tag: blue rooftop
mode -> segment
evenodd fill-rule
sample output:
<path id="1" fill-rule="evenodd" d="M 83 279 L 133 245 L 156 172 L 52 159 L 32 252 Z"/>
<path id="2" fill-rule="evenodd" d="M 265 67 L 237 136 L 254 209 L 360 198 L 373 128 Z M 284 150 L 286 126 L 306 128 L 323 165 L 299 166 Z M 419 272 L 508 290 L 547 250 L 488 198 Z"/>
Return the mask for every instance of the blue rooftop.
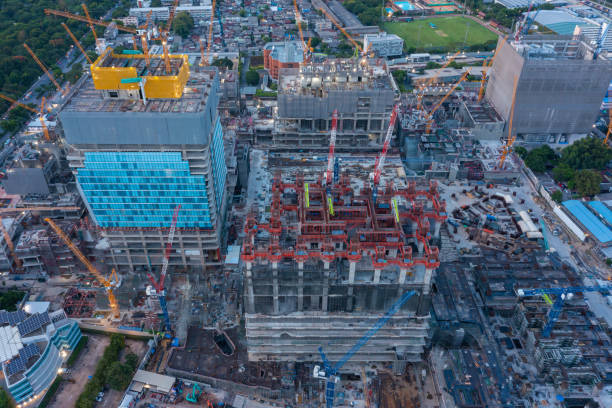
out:
<path id="1" fill-rule="evenodd" d="M 592 201 L 588 203 L 590 204 L 589 205 L 593 210 L 597 212 L 599 216 L 605 220 L 609 225 L 612 225 L 612 211 L 603 203 L 599 201 Z"/>
<path id="2" fill-rule="evenodd" d="M 583 203 L 577 200 L 569 200 L 562 203 L 576 219 L 598 240 L 603 243 L 606 243 L 612 240 L 612 230 L 602 223 L 597 216 L 590 211 Z"/>

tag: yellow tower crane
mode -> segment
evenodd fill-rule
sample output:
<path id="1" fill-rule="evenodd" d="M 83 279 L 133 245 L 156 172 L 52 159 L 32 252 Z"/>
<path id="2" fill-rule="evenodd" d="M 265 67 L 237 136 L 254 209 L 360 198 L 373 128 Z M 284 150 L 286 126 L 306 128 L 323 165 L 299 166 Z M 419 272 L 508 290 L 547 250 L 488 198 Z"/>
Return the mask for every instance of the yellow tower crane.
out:
<path id="1" fill-rule="evenodd" d="M 513 95 L 508 124 L 508 136 L 506 144 L 504 148 L 500 159 L 499 168 L 502 169 L 506 158 L 511 151 L 511 149 L 516 139 L 516 135 L 512 136 L 513 128 L 513 119 L 516 100 L 517 87 L 518 83 L 518 76 L 515 76 L 514 80 Z"/>
<path id="2" fill-rule="evenodd" d="M 297 0 L 293 0 L 294 10 L 296 22 L 298 29 L 302 46 L 303 48 L 303 62 L 305 63 L 309 60 L 308 54 L 309 48 L 305 42 L 304 40 L 303 31 L 301 25 L 302 19 L 298 9 L 297 2 Z"/>
<path id="3" fill-rule="evenodd" d="M 75 44 L 79 49 L 85 57 L 90 65 L 93 63 L 83 48 L 78 40 L 74 35 L 66 24 L 62 22 L 61 24 L 67 32 Z"/>
<path id="4" fill-rule="evenodd" d="M 48 141 L 50 140 L 49 132 L 44 119 L 45 100 L 44 96 L 41 101 L 40 109 L 39 111 L 27 105 L 21 103 L 5 95 L 0 94 L 0 98 L 4 99 L 13 104 L 19 106 L 23 108 L 39 115 L 39 118 L 45 139 Z"/>
<path id="5" fill-rule="evenodd" d="M 113 291 L 113 286 L 110 281 L 101 274 L 95 267 L 82 253 L 78 248 L 62 230 L 62 229 L 49 218 L 45 218 L 45 220 L 62 240 L 70 249 L 74 254 L 87 268 L 94 277 L 103 285 L 106 290 L 109 302 L 114 318 L 118 319 L 120 316 L 120 311 L 119 306 Z"/>
<path id="6" fill-rule="evenodd" d="M 26 43 L 23 43 L 24 48 L 27 50 L 30 55 L 49 78 L 55 86 L 60 93 L 62 91 L 61 87 L 52 74 L 43 63 L 39 59 L 32 50 Z"/>
<path id="7" fill-rule="evenodd" d="M 435 112 L 439 109 L 446 100 L 467 77 L 469 73 L 467 69 L 458 81 L 457 81 L 447 93 L 438 103 L 427 115 L 428 118 L 426 128 L 426 133 L 429 134 L 430 132 L 433 121 L 433 116 Z"/>

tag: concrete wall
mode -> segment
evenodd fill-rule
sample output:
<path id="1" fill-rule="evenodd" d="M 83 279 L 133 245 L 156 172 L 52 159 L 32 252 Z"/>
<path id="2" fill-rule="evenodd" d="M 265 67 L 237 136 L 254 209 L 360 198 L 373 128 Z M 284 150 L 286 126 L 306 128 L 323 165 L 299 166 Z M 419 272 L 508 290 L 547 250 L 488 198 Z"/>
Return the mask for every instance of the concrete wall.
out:
<path id="1" fill-rule="evenodd" d="M 612 76 L 612 62 L 600 60 L 564 59 L 551 60 L 533 59 L 526 60 L 510 45 L 504 41 L 494 62 L 486 93 L 486 97 L 505 120 L 509 120 L 514 80 L 518 76 L 518 82 L 512 132 L 518 134 L 543 133 L 583 134 L 590 132 L 595 121 Z"/>

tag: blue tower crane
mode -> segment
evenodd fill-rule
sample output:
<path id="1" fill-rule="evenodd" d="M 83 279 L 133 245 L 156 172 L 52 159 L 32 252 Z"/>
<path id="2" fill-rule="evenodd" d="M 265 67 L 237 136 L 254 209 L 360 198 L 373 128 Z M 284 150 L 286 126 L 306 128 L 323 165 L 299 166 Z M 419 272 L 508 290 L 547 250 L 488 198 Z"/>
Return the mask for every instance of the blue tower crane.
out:
<path id="1" fill-rule="evenodd" d="M 600 54 L 602 50 L 603 44 L 606 38 L 610 27 L 610 23 L 603 23 L 601 27 L 599 35 L 596 41 L 595 50 L 593 56 L 593 60 L 597 60 L 599 54 Z"/>
<path id="2" fill-rule="evenodd" d="M 518 297 L 542 295 L 548 303 L 552 303 L 552 306 L 542 333 L 544 337 L 549 338 L 554 324 L 561 312 L 565 300 L 571 297 L 574 293 L 593 292 L 606 292 L 612 290 L 612 285 L 608 285 L 604 286 L 583 286 L 560 288 L 523 289 L 517 289 Z M 549 295 L 555 295 L 556 298 L 553 303 L 548 296 Z"/>
<path id="3" fill-rule="evenodd" d="M 375 335 L 377 331 L 383 327 L 391 317 L 397 313 L 403 304 L 415 294 L 415 291 L 407 291 L 402 295 L 372 327 L 368 330 L 364 336 L 360 338 L 342 358 L 332 366 L 331 362 L 327 358 L 322 348 L 319 346 L 318 350 L 322 358 L 324 372 L 320 371 L 319 366 L 315 366 L 314 376 L 326 379 L 326 391 L 325 395 L 327 408 L 332 408 L 334 403 L 335 388 L 335 384 L 339 379 L 338 372 L 348 361 L 355 354 Z"/>

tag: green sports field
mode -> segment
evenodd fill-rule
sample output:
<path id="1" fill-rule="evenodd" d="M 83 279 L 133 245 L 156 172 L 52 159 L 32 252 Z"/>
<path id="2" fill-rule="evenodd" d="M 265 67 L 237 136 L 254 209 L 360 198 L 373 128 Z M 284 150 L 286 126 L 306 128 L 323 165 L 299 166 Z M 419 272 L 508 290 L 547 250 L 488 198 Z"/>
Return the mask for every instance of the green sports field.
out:
<path id="1" fill-rule="evenodd" d="M 409 52 L 420 51 L 433 52 L 437 51 L 446 52 L 462 49 L 475 51 L 476 50 L 494 49 L 497 41 L 497 35 L 474 21 L 465 17 L 455 16 L 451 17 L 431 18 L 406 22 L 388 22 L 384 24 L 384 30 L 402 37 Z M 437 27 L 432 28 L 430 23 Z"/>

